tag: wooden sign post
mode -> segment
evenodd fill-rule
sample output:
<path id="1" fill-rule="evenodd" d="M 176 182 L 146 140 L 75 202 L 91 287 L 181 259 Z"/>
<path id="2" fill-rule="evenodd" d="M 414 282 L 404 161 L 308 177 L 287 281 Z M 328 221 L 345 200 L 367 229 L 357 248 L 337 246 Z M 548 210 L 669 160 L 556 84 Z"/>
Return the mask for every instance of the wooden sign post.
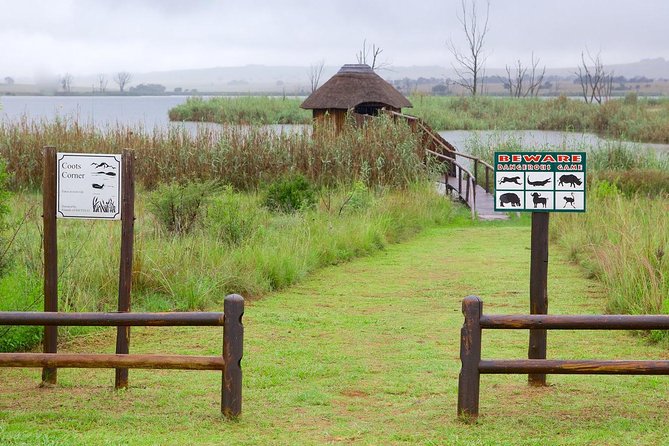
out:
<path id="1" fill-rule="evenodd" d="M 548 314 L 548 295 L 547 290 L 549 234 L 549 220 L 550 212 L 586 212 L 585 188 L 586 154 L 582 152 L 495 152 L 495 211 L 532 212 L 530 275 L 530 314 Z M 528 352 L 528 359 L 546 359 L 547 347 L 547 334 L 545 329 L 530 329 Z M 528 374 L 528 384 L 536 386 L 546 386 L 546 374 Z"/>
<path id="2" fill-rule="evenodd" d="M 49 146 L 44 148 L 43 163 L 43 183 L 42 187 L 43 199 L 43 223 L 44 275 L 44 312 L 58 312 L 58 289 L 57 238 L 56 207 L 56 151 L 54 147 Z M 43 349 L 44 353 L 57 353 L 57 326 L 44 326 L 44 334 Z M 42 368 L 42 385 L 55 385 L 57 381 L 57 368 Z"/>
<path id="3" fill-rule="evenodd" d="M 122 156 L 122 184 L 121 213 L 122 224 L 119 281 L 118 312 L 129 312 L 131 307 L 130 296 L 131 296 L 134 228 L 134 156 L 131 150 L 124 149 Z M 116 354 L 129 354 L 130 326 L 123 327 L 119 326 L 117 331 Z M 115 389 L 128 387 L 128 368 L 117 368 L 115 374 Z"/>
<path id="4" fill-rule="evenodd" d="M 134 218 L 134 157 L 132 149 L 124 149 L 122 155 L 75 153 L 57 153 L 54 147 L 44 147 L 43 200 L 44 243 L 44 311 L 58 312 L 57 218 L 74 219 L 122 220 L 118 312 L 130 312 L 130 302 L 132 275 Z M 57 326 L 44 326 L 44 353 L 57 353 Z M 119 354 L 129 354 L 129 327 L 118 327 L 116 349 Z M 123 388 L 128 386 L 128 368 L 120 368 L 116 370 L 115 388 Z M 45 367 L 42 374 L 43 384 L 52 385 L 57 383 L 57 368 Z"/>
<path id="5" fill-rule="evenodd" d="M 548 295 L 547 290 L 549 249 L 549 221 L 550 213 L 546 212 L 532 212 L 531 237 L 530 284 L 530 314 L 548 314 Z M 545 359 L 547 351 L 547 331 L 543 329 L 530 329 L 529 336 L 528 359 Z M 536 386 L 546 386 L 546 374 L 528 374 L 528 384 Z"/>

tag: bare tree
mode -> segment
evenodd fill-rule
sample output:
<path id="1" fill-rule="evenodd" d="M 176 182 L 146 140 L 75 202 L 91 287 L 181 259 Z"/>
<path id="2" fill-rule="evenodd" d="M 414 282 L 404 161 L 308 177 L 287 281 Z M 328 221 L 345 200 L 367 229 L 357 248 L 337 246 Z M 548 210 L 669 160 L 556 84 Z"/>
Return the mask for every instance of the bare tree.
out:
<path id="1" fill-rule="evenodd" d="M 581 63 L 576 73 L 577 79 L 581 86 L 583 96 L 586 103 L 591 103 L 596 102 L 601 105 L 602 100 L 610 98 L 613 80 L 613 72 L 607 72 L 604 67 L 599 52 L 595 57 L 586 49 L 588 60 L 587 62 L 583 51 L 581 54 Z"/>
<path id="2" fill-rule="evenodd" d="M 6 76 L 4 79 L 5 84 L 9 85 L 10 86 L 14 84 L 15 82 L 13 78 L 9 76 Z"/>
<path id="3" fill-rule="evenodd" d="M 319 87 L 320 80 L 324 66 L 325 61 L 323 59 L 318 62 L 311 65 L 309 72 L 310 92 L 313 93 Z"/>
<path id="4" fill-rule="evenodd" d="M 446 44 L 449 51 L 454 56 L 455 62 L 452 66 L 458 78 L 455 83 L 464 88 L 474 96 L 482 91 L 482 83 L 486 58 L 483 49 L 488 30 L 490 2 L 486 0 L 486 8 L 485 17 L 480 17 L 477 8 L 477 0 L 471 0 L 470 5 L 468 0 L 461 0 L 461 11 L 457 17 L 464 33 L 467 45 L 465 51 L 461 51 L 455 44 L 451 37 Z"/>
<path id="5" fill-rule="evenodd" d="M 540 73 L 537 71 L 540 59 L 538 57 L 535 61 L 534 53 L 532 53 L 531 60 L 531 70 L 528 75 L 528 66 L 524 67 L 519 58 L 513 70 L 507 64 L 506 68 L 507 76 L 507 86 L 510 96 L 515 97 L 525 97 L 529 96 L 533 97 L 537 97 L 542 86 L 546 69 L 544 65 Z"/>
<path id="6" fill-rule="evenodd" d="M 118 84 L 119 86 L 120 92 L 124 92 L 124 89 L 127 84 L 131 81 L 132 77 L 131 73 L 123 71 L 115 74 L 113 78 L 114 82 Z"/>
<path id="7" fill-rule="evenodd" d="M 65 73 L 60 79 L 60 84 L 64 92 L 65 92 L 69 93 L 71 90 L 71 86 L 73 78 L 73 76 L 69 73 Z"/>
<path id="8" fill-rule="evenodd" d="M 105 75 L 103 74 L 99 74 L 98 77 L 98 83 L 99 91 L 102 93 L 106 92 L 106 90 L 108 82 Z"/>
<path id="9" fill-rule="evenodd" d="M 367 47 L 366 39 L 364 39 L 362 48 L 356 55 L 357 62 L 360 64 L 367 64 L 375 71 L 387 68 L 390 64 L 389 63 L 380 61 L 379 56 L 384 50 L 374 44 L 373 43 L 371 48 Z"/>

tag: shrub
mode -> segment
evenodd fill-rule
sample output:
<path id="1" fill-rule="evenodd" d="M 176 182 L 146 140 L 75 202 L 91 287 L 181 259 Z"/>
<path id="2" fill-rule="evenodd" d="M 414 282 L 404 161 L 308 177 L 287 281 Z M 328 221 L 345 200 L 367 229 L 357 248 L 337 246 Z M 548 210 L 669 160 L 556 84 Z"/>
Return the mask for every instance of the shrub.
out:
<path id="1" fill-rule="evenodd" d="M 242 195 L 234 193 L 230 187 L 226 187 L 221 194 L 213 199 L 208 207 L 207 218 L 207 227 L 216 238 L 231 246 L 239 245 L 242 241 L 252 236 L 262 222 L 262 211 L 257 205 L 255 201 L 243 197 Z"/>
<path id="2" fill-rule="evenodd" d="M 316 201 L 316 191 L 312 184 L 301 174 L 294 174 L 271 184 L 267 191 L 264 203 L 267 208 L 274 211 L 289 213 L 308 208 L 314 205 Z"/>
<path id="3" fill-rule="evenodd" d="M 206 206 L 215 188 L 215 183 L 209 182 L 191 182 L 184 184 L 173 183 L 161 185 L 149 195 L 148 209 L 156 218 L 165 230 L 172 234 L 188 234 L 201 219 Z"/>

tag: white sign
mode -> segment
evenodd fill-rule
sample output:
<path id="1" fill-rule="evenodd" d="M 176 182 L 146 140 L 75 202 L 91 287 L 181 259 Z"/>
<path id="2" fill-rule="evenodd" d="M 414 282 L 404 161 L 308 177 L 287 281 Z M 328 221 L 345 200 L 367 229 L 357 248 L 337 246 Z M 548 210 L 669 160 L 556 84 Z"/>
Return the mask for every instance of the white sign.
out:
<path id="1" fill-rule="evenodd" d="M 117 220 L 121 218 L 120 202 L 121 196 L 121 155 L 92 154 L 78 153 L 57 153 L 57 193 L 56 214 L 57 218 L 72 218 Z"/>

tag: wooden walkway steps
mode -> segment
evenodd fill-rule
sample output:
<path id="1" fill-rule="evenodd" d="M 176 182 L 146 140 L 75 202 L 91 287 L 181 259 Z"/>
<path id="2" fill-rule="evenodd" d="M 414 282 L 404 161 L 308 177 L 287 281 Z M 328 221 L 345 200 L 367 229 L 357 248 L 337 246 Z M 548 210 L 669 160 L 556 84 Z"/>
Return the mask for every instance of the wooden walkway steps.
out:
<path id="1" fill-rule="evenodd" d="M 419 118 L 394 112 L 388 112 L 393 116 L 407 121 L 412 130 L 422 132 L 426 155 L 435 159 L 439 162 L 448 165 L 444 177 L 437 184 L 438 189 L 445 194 L 452 193 L 472 210 L 472 217 L 484 220 L 508 220 L 508 213 L 494 211 L 494 169 L 490 164 L 479 158 L 459 151 L 452 145 Z"/>

